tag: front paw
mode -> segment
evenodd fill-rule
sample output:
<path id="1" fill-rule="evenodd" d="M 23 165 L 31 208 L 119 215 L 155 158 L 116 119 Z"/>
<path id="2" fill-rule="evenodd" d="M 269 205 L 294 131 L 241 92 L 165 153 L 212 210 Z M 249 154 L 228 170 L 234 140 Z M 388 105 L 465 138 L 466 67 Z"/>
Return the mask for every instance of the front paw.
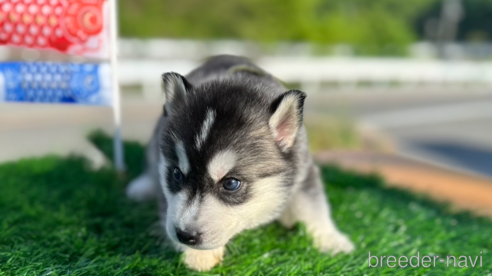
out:
<path id="1" fill-rule="evenodd" d="M 184 263 L 191 269 L 198 271 L 207 271 L 211 269 L 218 264 L 223 260 L 224 252 L 224 247 L 222 247 L 212 250 L 204 250 L 186 249 L 184 253 Z"/>
<path id="2" fill-rule="evenodd" d="M 332 232 L 334 233 L 320 235 L 314 237 L 314 241 L 317 248 L 322 252 L 329 252 L 333 255 L 340 253 L 349 253 L 353 251 L 355 247 L 348 237 L 344 234 L 339 232 Z"/>

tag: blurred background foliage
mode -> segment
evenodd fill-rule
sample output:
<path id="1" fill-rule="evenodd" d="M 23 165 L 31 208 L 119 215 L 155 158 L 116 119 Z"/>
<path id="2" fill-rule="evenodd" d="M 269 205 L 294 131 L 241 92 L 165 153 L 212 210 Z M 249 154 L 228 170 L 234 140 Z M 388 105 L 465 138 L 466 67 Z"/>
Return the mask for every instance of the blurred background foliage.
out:
<path id="1" fill-rule="evenodd" d="M 462 0 L 461 2 L 464 13 L 458 27 L 457 36 L 457 41 L 472 42 L 484 42 L 489 41 L 492 37 L 492 0 Z M 426 25 L 430 20 L 439 18 L 442 8 L 442 2 L 447 0 L 442 0 L 438 1 L 430 1 L 431 3 L 428 8 L 423 10 L 420 14 L 415 26 L 418 30 L 418 34 L 422 39 L 426 39 L 425 30 Z"/>
<path id="2" fill-rule="evenodd" d="M 382 48 L 386 52 L 396 51 L 414 42 L 432 38 L 425 29 L 439 20 L 442 9 L 443 0 L 301 0 L 237 0 L 233 1 L 215 0 L 122 0 L 120 4 L 120 20 L 121 36 L 126 37 L 149 38 L 156 37 L 202 39 L 239 39 L 263 42 L 294 41 L 304 41 L 322 45 L 331 44 L 348 44 L 365 54 L 377 54 Z M 465 14 L 459 24 L 457 39 L 464 41 L 483 41 L 492 38 L 492 0 L 466 0 L 462 2 Z"/>

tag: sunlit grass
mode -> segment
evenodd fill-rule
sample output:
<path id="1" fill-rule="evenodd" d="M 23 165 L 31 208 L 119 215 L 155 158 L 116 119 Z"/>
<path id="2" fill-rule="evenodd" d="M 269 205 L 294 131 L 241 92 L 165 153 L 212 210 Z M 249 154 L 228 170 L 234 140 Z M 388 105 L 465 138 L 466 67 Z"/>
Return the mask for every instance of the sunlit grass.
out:
<path id="1" fill-rule="evenodd" d="M 156 224 L 158 218 L 155 203 L 134 203 L 125 198 L 124 188 L 130 178 L 138 174 L 142 167 L 143 147 L 135 143 L 125 143 L 127 175 L 120 177 L 109 168 L 92 171 L 85 160 L 75 157 L 69 158 L 47 157 L 0 165 L 0 275 L 189 275 L 198 274 L 187 269 L 181 261 L 180 255 L 162 244 L 162 231 Z M 302 225 L 288 231 L 276 223 L 240 234 L 228 244 L 224 263 L 206 274 L 213 275 L 457 275 L 486 275 L 492 273 L 492 223 L 489 219 L 477 218 L 465 213 L 449 213 L 447 207 L 397 189 L 387 188 L 379 177 L 364 176 L 329 167 L 322 170 L 335 218 L 340 228 L 349 235 L 358 247 L 353 254 L 333 257 L 315 250 Z M 476 256 L 482 250 L 483 268 L 447 268 L 441 263 L 435 268 L 368 268 L 368 251 L 376 255 L 410 256 L 415 254 L 460 255 Z M 91 139 L 111 158 L 111 140 L 100 134 L 94 134 Z"/>

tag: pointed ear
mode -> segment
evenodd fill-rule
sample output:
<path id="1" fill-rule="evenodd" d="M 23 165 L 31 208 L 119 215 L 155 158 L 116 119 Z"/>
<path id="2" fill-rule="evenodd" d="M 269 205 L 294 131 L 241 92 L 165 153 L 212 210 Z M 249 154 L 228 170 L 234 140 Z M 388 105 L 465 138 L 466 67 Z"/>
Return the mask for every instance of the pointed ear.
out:
<path id="1" fill-rule="evenodd" d="M 271 110 L 272 114 L 269 121 L 269 125 L 277 145 L 285 152 L 289 150 L 294 144 L 299 129 L 302 124 L 303 110 L 304 101 L 306 97 L 306 93 L 296 90 L 291 90 L 286 92 L 274 101 L 271 106 Z"/>
<path id="2" fill-rule="evenodd" d="M 186 78 L 177 73 L 171 72 L 169 73 L 164 73 L 162 76 L 163 83 L 165 96 L 166 100 L 166 106 L 168 106 L 164 108 L 164 115 L 172 109 L 173 102 L 185 100 L 187 95 L 191 90 L 192 86 L 186 79 Z"/>

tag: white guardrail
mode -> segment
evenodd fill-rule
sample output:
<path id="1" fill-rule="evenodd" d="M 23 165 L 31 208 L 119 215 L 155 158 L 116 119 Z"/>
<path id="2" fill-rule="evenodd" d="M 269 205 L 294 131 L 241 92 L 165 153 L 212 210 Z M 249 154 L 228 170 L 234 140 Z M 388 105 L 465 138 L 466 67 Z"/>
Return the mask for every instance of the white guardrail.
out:
<path id="1" fill-rule="evenodd" d="M 421 42 L 410 45 L 408 51 L 409 55 L 405 58 L 374 58 L 354 56 L 350 46 L 344 45 L 333 45 L 325 47 L 324 55 L 319 56 L 318 48 L 308 43 L 278 43 L 267 47 L 254 42 L 227 40 L 185 40 L 163 39 L 120 39 L 118 43 L 119 53 L 119 62 L 118 71 L 120 84 L 124 86 L 141 86 L 146 96 L 152 97 L 160 95 L 160 76 L 163 72 L 174 71 L 185 75 L 200 64 L 207 56 L 229 54 L 250 57 L 255 63 L 285 82 L 290 83 L 299 83 L 302 89 L 312 92 L 320 91 L 322 83 L 352 88 L 374 84 L 377 88 L 387 86 L 429 86 L 433 87 L 464 86 L 492 87 L 492 44 L 450 44 L 443 48 L 454 57 L 448 60 L 437 59 L 437 46 L 427 42 Z M 51 52 L 33 51 L 29 49 L 16 49 L 8 47 L 0 47 L 0 59 L 48 60 L 67 61 L 65 56 Z"/>
<path id="2" fill-rule="evenodd" d="M 423 86 L 462 85 L 476 85 L 492 87 L 492 62 L 452 61 L 382 58 L 355 58 L 319 57 L 265 57 L 254 60 L 257 64 L 283 81 L 289 83 L 300 83 L 302 87 L 315 88 L 324 83 L 331 83 L 339 85 L 356 85 L 360 83 L 383 85 L 396 84 L 407 86 L 419 85 Z M 185 75 L 202 62 L 190 60 L 157 60 L 135 59 L 121 59 L 119 66 L 119 77 L 121 85 L 141 85 L 147 97 L 160 93 L 160 76 L 163 72 L 174 71 Z"/>

